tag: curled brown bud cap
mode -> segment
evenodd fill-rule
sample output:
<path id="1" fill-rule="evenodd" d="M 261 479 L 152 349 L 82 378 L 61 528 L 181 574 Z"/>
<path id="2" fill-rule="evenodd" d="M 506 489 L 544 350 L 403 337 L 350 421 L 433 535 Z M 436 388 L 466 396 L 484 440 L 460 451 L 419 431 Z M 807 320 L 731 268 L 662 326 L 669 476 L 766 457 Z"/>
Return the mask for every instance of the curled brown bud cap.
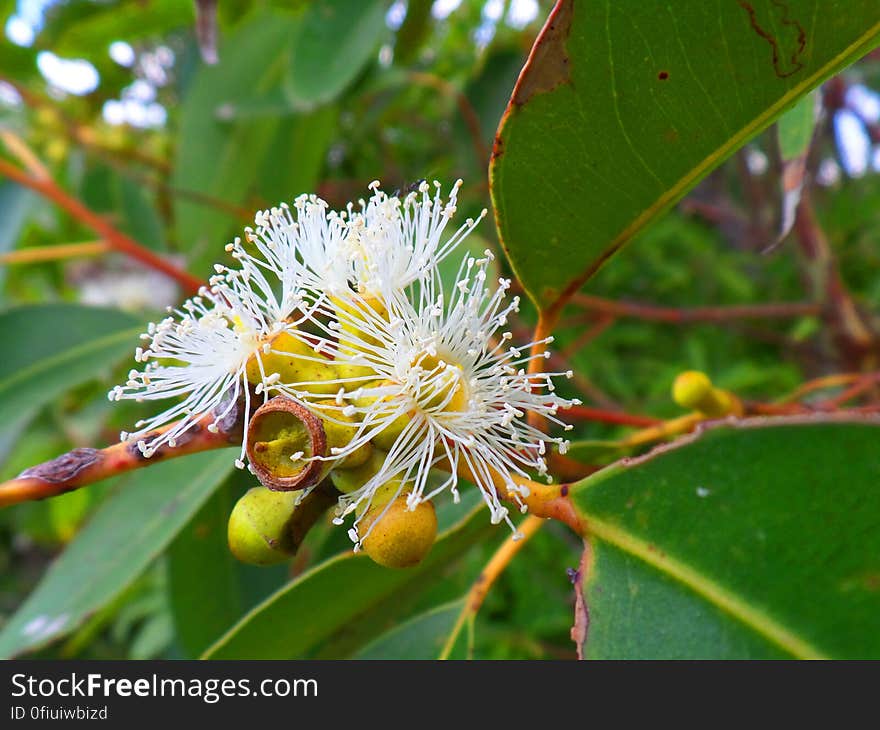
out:
<path id="1" fill-rule="evenodd" d="M 289 491 L 307 488 L 319 482 L 325 474 L 325 465 L 319 461 L 309 461 L 309 456 L 327 456 L 327 438 L 321 419 L 285 396 L 276 396 L 264 404 L 254 412 L 248 425 L 246 451 L 254 472 L 263 485 L 275 491 Z"/>

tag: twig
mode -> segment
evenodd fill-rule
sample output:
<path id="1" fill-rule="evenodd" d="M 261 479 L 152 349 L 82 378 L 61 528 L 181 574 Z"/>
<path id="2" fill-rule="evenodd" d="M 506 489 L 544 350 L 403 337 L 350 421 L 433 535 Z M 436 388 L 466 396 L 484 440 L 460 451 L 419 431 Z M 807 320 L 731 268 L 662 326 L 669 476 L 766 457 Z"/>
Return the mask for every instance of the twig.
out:
<path id="1" fill-rule="evenodd" d="M 460 633 L 466 622 L 473 619 L 479 611 L 491 587 L 530 538 L 534 536 L 546 521 L 531 514 L 518 527 L 519 538 L 515 539 L 511 535 L 498 549 L 488 562 L 470 589 L 465 599 L 465 604 L 438 658 L 448 660 Z"/>
<path id="2" fill-rule="evenodd" d="M 149 459 L 142 455 L 135 442 L 121 442 L 102 449 L 86 448 L 77 448 L 52 460 L 27 469 L 16 478 L 0 484 L 0 507 L 56 496 L 88 485 L 107 478 L 169 459 L 209 450 L 231 446 L 241 441 L 240 408 L 234 407 L 232 411 L 217 424 L 217 433 L 212 433 L 207 427 L 215 422 L 214 414 L 209 414 L 200 419 L 190 430 L 177 437 L 177 447 L 162 447 Z M 153 433 L 158 434 L 173 427 L 174 423 Z"/>
<path id="3" fill-rule="evenodd" d="M 803 316 L 817 315 L 821 314 L 821 306 L 815 303 L 807 302 L 773 303 L 766 304 L 684 308 L 664 307 L 641 303 L 616 301 L 576 292 L 572 297 L 572 303 L 594 311 L 617 317 L 629 317 L 672 324 L 682 324 L 698 322 L 719 322 L 744 319 L 785 319 Z"/>
<path id="4" fill-rule="evenodd" d="M 576 405 L 572 405 L 565 409 L 565 415 L 568 419 L 589 421 L 638 427 L 651 427 L 663 423 L 662 419 L 647 416 L 635 415 L 626 413 Z"/>
<path id="5" fill-rule="evenodd" d="M 105 241 L 89 242 L 29 247 L 0 254 L 0 265 L 24 264 L 65 259 L 69 258 L 99 255 L 111 249 Z"/>
<path id="6" fill-rule="evenodd" d="M 24 167 L 28 172 L 36 178 L 43 179 L 49 179 L 51 175 L 48 169 L 20 136 L 8 129 L 0 129 L 0 138 L 7 149 Z"/>
<path id="7" fill-rule="evenodd" d="M 102 217 L 62 190 L 53 180 L 36 178 L 25 173 L 4 159 L 0 159 L 0 174 L 39 193 L 57 204 L 78 220 L 98 232 L 111 248 L 165 274 L 179 283 L 186 292 L 195 293 L 203 286 L 205 282 L 180 269 L 119 231 Z"/>
<path id="8" fill-rule="evenodd" d="M 478 166 L 482 167 L 486 165 L 490 156 L 490 151 L 483 140 L 479 117 L 466 95 L 445 79 L 430 73 L 418 71 L 409 71 L 407 77 L 415 83 L 434 88 L 445 94 L 454 98 L 470 135 Z"/>
<path id="9" fill-rule="evenodd" d="M 776 400 L 775 404 L 785 404 L 800 400 L 804 396 L 814 391 L 844 386 L 852 383 L 861 379 L 864 374 L 860 373 L 839 373 L 820 377 L 806 382 L 797 387 L 794 391 Z"/>
<path id="10" fill-rule="evenodd" d="M 854 364 L 856 369 L 869 369 L 877 366 L 880 349 L 876 335 L 866 318 L 860 313 L 843 281 L 836 258 L 814 211 L 809 190 L 805 189 L 802 193 L 794 225 L 802 255 L 806 277 L 813 296 L 822 306 L 823 317 L 829 326 L 834 343 L 846 362 Z"/>
<path id="11" fill-rule="evenodd" d="M 568 359 L 584 348 L 587 344 L 598 337 L 607 329 L 616 322 L 616 316 L 605 313 L 600 313 L 598 317 L 587 322 L 588 326 L 568 345 L 561 352 L 562 357 Z"/>

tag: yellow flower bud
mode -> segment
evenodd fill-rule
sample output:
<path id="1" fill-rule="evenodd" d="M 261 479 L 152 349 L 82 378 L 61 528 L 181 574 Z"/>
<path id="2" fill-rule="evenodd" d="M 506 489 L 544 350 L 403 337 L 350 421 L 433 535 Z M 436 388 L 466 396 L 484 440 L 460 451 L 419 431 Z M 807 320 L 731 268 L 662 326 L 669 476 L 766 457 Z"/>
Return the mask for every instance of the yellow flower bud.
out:
<path id="1" fill-rule="evenodd" d="M 387 320 L 388 314 L 386 306 L 379 298 L 371 296 L 365 296 L 356 304 L 334 297 L 330 299 L 339 317 L 340 331 L 340 342 L 344 342 L 346 333 L 354 335 L 359 339 L 370 344 L 377 344 L 376 340 L 364 334 L 351 320 L 358 320 L 370 315 L 364 311 L 368 308 L 381 318 Z"/>
<path id="2" fill-rule="evenodd" d="M 406 496 L 398 496 L 389 506 L 373 504 L 359 523 L 359 532 L 367 535 L 362 544 L 363 551 L 375 562 L 385 567 L 396 568 L 412 567 L 421 562 L 429 552 L 436 538 L 437 532 L 437 520 L 434 505 L 430 502 L 421 502 L 412 512 L 407 508 Z"/>
<path id="3" fill-rule="evenodd" d="M 323 427 L 326 434 L 328 453 L 333 454 L 334 449 L 347 447 L 355 436 L 357 431 L 358 421 L 353 417 L 345 416 L 334 400 L 324 400 L 315 404 L 319 414 L 325 413 L 334 420 L 323 420 Z M 355 451 L 341 460 L 336 462 L 334 468 L 354 468 L 362 465 L 369 459 L 373 449 L 370 443 L 365 443 Z M 334 421 L 342 421 L 350 425 L 343 425 Z"/>
<path id="4" fill-rule="evenodd" d="M 263 487 L 256 487 L 251 489 L 240 498 L 233 509 L 228 522 L 228 544 L 231 552 L 241 562 L 257 565 L 268 565 L 284 561 L 292 555 L 294 548 L 288 525 L 294 512 L 297 495 L 290 492 L 276 492 Z"/>
<path id="5" fill-rule="evenodd" d="M 698 411 L 711 418 L 721 417 L 730 414 L 742 415 L 742 405 L 738 399 L 729 392 L 714 387 L 710 379 L 705 373 L 698 371 L 687 371 L 680 374 L 674 382 L 672 390 L 673 400 L 679 405 L 684 408 Z"/>
<path id="6" fill-rule="evenodd" d="M 388 451 L 392 448 L 411 419 L 407 413 L 399 416 L 376 435 L 372 439 L 373 444 L 381 449 Z M 380 399 L 375 396 L 362 396 L 350 400 L 356 407 L 364 409 L 372 406 Z M 390 380 L 372 382 L 368 387 L 380 387 L 390 384 Z"/>
<path id="7" fill-rule="evenodd" d="M 335 394 L 339 388 L 339 383 L 330 382 L 340 377 L 340 373 L 332 360 L 325 358 L 308 345 L 284 330 L 270 341 L 271 352 L 262 352 L 252 355 L 246 366 L 247 379 L 254 384 L 262 383 L 265 377 L 278 373 L 282 382 L 291 384 L 306 383 L 301 388 L 312 393 L 325 394 Z"/>
<path id="8" fill-rule="evenodd" d="M 421 408 L 428 409 L 439 408 L 444 412 L 460 412 L 466 410 L 468 397 L 461 366 L 453 363 L 449 363 L 436 355 L 424 354 L 413 365 L 418 365 L 425 371 L 436 375 L 436 384 L 432 392 L 428 393 L 420 404 Z"/>
<path id="9" fill-rule="evenodd" d="M 330 298 L 339 318 L 340 331 L 339 336 L 339 343 L 342 351 L 347 352 L 346 344 L 358 351 L 362 347 L 361 343 L 372 345 L 378 344 L 375 338 L 367 335 L 354 324 L 351 319 L 358 320 L 368 316 L 364 311 L 365 306 L 386 320 L 388 315 L 386 307 L 380 299 L 368 296 L 363 298 L 360 306 L 351 303 L 335 297 Z M 337 368 L 340 378 L 367 378 L 375 375 L 374 369 L 369 366 L 346 363 L 338 363 Z"/>

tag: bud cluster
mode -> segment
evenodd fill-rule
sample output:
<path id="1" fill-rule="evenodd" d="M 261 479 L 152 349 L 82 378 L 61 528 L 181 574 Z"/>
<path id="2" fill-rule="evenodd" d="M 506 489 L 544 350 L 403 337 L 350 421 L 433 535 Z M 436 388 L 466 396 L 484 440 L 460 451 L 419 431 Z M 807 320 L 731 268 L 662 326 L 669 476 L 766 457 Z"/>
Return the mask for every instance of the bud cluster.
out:
<path id="1" fill-rule="evenodd" d="M 229 526 L 230 548 L 240 559 L 265 565 L 290 552 L 289 525 L 303 499 L 329 478 L 340 494 L 335 523 L 354 515 L 349 534 L 356 546 L 384 566 L 406 566 L 418 563 L 429 551 L 438 530 L 432 498 L 447 490 L 457 502 L 459 473 L 465 473 L 480 491 L 494 521 L 512 523 L 496 487 L 524 507 L 525 488 L 513 476 L 547 475 L 546 452 L 552 445 L 564 451 L 568 443 L 532 427 L 525 418 L 530 411 L 564 428 L 556 413 L 573 402 L 556 396 L 553 378 L 571 373 L 540 372 L 536 362 L 549 357 L 550 338 L 515 348 L 506 325 L 519 308 L 518 297 L 507 298 L 510 280 L 490 278 L 492 254 L 464 257 L 453 287 L 441 279 L 438 265 L 478 223 L 470 218 L 448 237 L 443 232 L 456 211 L 459 180 L 446 201 L 426 183 L 404 197 L 388 196 L 374 182 L 370 199 L 337 213 L 315 196 L 302 196 L 293 203 L 256 214 L 256 227 L 226 247 L 238 267 L 217 266 L 211 287 L 148 330 L 135 358 L 145 366 L 109 394 L 112 400 L 181 399 L 165 411 L 140 423 L 132 438 L 147 458 L 161 446 L 172 447 L 207 414 L 215 413 L 214 429 L 231 403 L 241 403 L 246 425 L 237 466 L 247 466 L 264 486 L 246 493 L 233 510 Z M 427 477 L 437 467 L 447 472 L 439 485 Z"/>

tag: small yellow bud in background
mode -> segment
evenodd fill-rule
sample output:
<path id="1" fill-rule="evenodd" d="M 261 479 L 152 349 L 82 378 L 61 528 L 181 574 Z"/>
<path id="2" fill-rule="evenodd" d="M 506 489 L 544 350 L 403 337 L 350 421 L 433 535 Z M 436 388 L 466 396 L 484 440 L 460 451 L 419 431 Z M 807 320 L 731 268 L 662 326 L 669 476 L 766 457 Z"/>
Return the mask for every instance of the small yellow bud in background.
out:
<path id="1" fill-rule="evenodd" d="M 434 505 L 429 501 L 420 503 L 412 512 L 407 507 L 406 496 L 402 495 L 394 499 L 389 506 L 373 503 L 358 526 L 361 533 L 367 535 L 362 544 L 363 551 L 375 562 L 383 566 L 393 568 L 414 567 L 426 557 L 435 541 L 437 533 L 437 520 Z"/>
<path id="2" fill-rule="evenodd" d="M 253 384 L 258 384 L 274 373 L 279 373 L 281 382 L 288 383 L 304 383 L 302 389 L 312 393 L 327 394 L 335 394 L 339 388 L 338 383 L 327 382 L 339 378 L 340 374 L 332 360 L 325 358 L 308 345 L 287 332 L 281 332 L 271 340 L 269 353 L 262 352 L 252 355 L 246 366 L 247 379 Z M 259 366 L 262 362 L 262 372 Z"/>
<path id="3" fill-rule="evenodd" d="M 284 561 L 290 557 L 294 550 L 291 536 L 287 528 L 296 504 L 297 494 L 290 492 L 276 492 L 263 487 L 256 487 L 251 489 L 240 498 L 233 509 L 228 522 L 228 544 L 231 552 L 241 562 L 257 565 L 268 565 Z"/>
<path id="4" fill-rule="evenodd" d="M 672 393 L 673 400 L 680 406 L 690 410 L 696 410 L 711 418 L 716 418 L 731 414 L 742 415 L 743 409 L 741 402 L 732 393 L 715 387 L 705 373 L 698 371 L 686 371 L 677 376 L 673 384 Z"/>

